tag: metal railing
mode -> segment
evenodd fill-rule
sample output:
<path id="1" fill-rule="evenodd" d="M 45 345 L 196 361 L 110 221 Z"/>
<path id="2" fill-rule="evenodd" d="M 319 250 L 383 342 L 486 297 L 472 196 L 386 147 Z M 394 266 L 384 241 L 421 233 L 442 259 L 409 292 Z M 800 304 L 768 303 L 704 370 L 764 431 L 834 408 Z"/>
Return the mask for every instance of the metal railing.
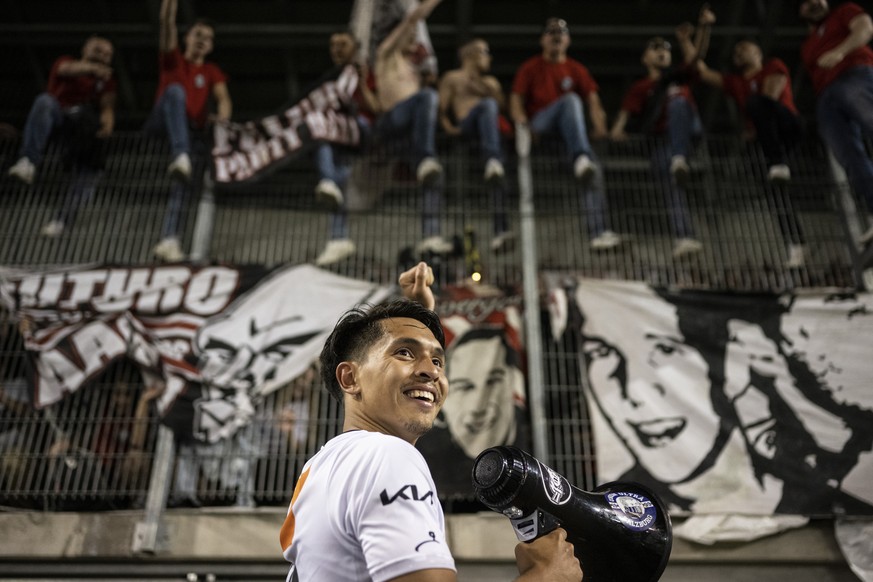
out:
<path id="1" fill-rule="evenodd" d="M 760 291 L 807 287 L 859 287 L 864 269 L 848 234 L 858 211 L 841 202 L 852 193 L 832 180 L 825 150 L 814 140 L 799 144 L 791 161 L 794 179 L 784 191 L 767 184 L 759 148 L 730 137 L 709 137 L 697 144 L 686 196 L 695 236 L 705 245 L 701 253 L 678 259 L 671 253 L 676 236 L 668 219 L 663 183 L 654 179 L 649 159 L 657 143 L 646 140 L 594 144 L 602 167 L 610 227 L 624 238 L 622 246 L 599 252 L 591 248 L 583 195 L 559 144 L 546 140 L 533 144 L 530 161 L 532 197 L 520 211 L 515 148 L 507 142 L 507 211 L 510 228 L 537 251 L 526 257 L 523 240 L 510 252 L 492 252 L 494 196 L 483 181 L 477 146 L 441 138 L 437 150 L 446 170 L 442 218 L 442 234 L 459 239 L 474 232 L 486 283 L 521 289 L 524 262 L 533 271 L 640 280 L 654 284 L 716 289 Z M 144 507 L 149 491 L 159 423 L 138 373 L 124 364 L 113 367 L 104 377 L 55 405 L 36 412 L 26 406 L 27 371 L 19 333 L 7 312 L 2 319 L 2 428 L 0 433 L 2 505 L 33 509 L 86 510 Z M 0 186 L 0 265 L 27 268 L 89 263 L 137 264 L 152 261 L 151 248 L 159 237 L 170 182 L 164 173 L 169 154 L 165 145 L 130 133 L 112 137 L 107 167 L 89 199 L 79 206 L 60 237 L 44 237 L 39 230 L 63 208 L 73 178 L 63 168 L 57 151 L 51 150 L 33 186 L 17 185 L 4 176 Z M 257 402 L 256 421 L 227 442 L 212 446 L 179 444 L 170 460 L 169 505 L 285 505 L 301 464 L 338 430 L 340 412 L 313 377 L 306 376 Z M 313 261 L 328 238 L 328 216 L 315 205 L 316 176 L 310 159 L 300 159 L 254 185 L 210 190 L 190 196 L 182 230 L 183 247 L 196 251 L 198 260 L 275 265 Z M 341 274 L 391 285 L 402 268 L 416 258 L 412 248 L 421 237 L 420 193 L 408 167 L 380 149 L 354 161 L 359 187 L 351 196 L 350 233 L 359 250 L 352 258 L 328 267 Z M 554 467 L 585 488 L 596 478 L 586 410 L 579 386 L 575 345 L 553 343 L 545 329 L 541 353 L 528 353 L 542 363 L 544 384 L 541 401 L 548 455 Z M 461 281 L 470 274 L 463 252 L 435 261 L 440 286 Z M 792 213 L 802 228 L 807 254 L 804 266 L 786 267 L 786 248 L 795 235 L 784 214 Z M 14 162 L 17 143 L 0 140 L 2 168 Z M 198 219 L 208 238 L 192 249 Z"/>

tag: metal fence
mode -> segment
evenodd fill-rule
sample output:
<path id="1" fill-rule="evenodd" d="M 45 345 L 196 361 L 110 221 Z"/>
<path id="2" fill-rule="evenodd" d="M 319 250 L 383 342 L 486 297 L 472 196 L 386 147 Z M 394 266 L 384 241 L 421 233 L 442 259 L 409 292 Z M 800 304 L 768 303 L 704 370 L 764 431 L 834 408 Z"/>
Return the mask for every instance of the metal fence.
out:
<path id="1" fill-rule="evenodd" d="M 847 187 L 833 182 L 827 154 L 815 140 L 799 144 L 791 161 L 795 179 L 784 189 L 768 184 L 759 148 L 732 137 L 709 137 L 697 143 L 685 196 L 694 236 L 704 245 L 701 252 L 678 258 L 672 254 L 677 235 L 669 219 L 668 184 L 653 171 L 652 159 L 661 144 L 648 140 L 595 144 L 608 208 L 604 219 L 625 241 L 614 249 L 592 250 L 586 190 L 575 181 L 561 145 L 547 140 L 532 145 L 533 239 L 523 240 L 514 148 L 507 142 L 507 181 L 503 197 L 484 183 L 477 145 L 442 139 L 437 148 L 446 170 L 440 215 L 443 235 L 456 240 L 457 253 L 435 261 L 439 286 L 466 280 L 471 270 L 470 251 L 473 242 L 485 282 L 518 290 L 523 286 L 522 246 L 530 242 L 538 251 L 531 269 L 559 274 L 640 280 L 659 285 L 746 291 L 781 290 L 802 287 L 857 287 L 863 270 L 849 236 L 857 212 Z M 135 369 L 120 363 L 87 388 L 40 412 L 28 406 L 28 371 L 18 330 L 7 312 L 0 321 L 2 366 L 0 504 L 33 509 L 94 510 L 144 506 L 149 490 L 159 423 L 149 394 Z M 4 177 L 0 183 L 0 266 L 27 268 L 93 263 L 139 264 L 153 261 L 150 251 L 159 238 L 170 184 L 164 172 L 169 156 L 166 144 L 123 133 L 111 139 L 107 167 L 88 193 L 69 199 L 76 176 L 64 169 L 59 151 L 52 148 L 32 187 L 19 185 Z M 229 441 L 214 446 L 178 444 L 169 496 L 170 506 L 227 505 L 285 505 L 301 464 L 338 430 L 340 411 L 310 374 L 257 402 L 256 421 Z M 297 160 L 253 185 L 198 190 L 184 202 L 182 245 L 200 261 L 275 265 L 313 261 L 328 239 L 328 215 L 317 207 L 313 190 L 317 180 L 310 158 Z M 413 247 L 422 237 L 422 199 L 410 169 L 388 149 L 377 149 L 354 160 L 354 188 L 350 188 L 349 232 L 358 249 L 355 255 L 328 268 L 348 276 L 389 284 L 417 257 Z M 592 445 L 572 338 L 556 344 L 544 328 L 541 353 L 527 354 L 542 363 L 545 442 L 551 464 L 580 487 L 592 487 L 596 476 Z M 508 224 L 520 243 L 508 251 L 493 251 L 490 242 L 504 202 Z M 786 267 L 787 248 L 792 242 L 806 246 L 805 264 Z M 0 168 L 15 162 L 16 142 L 0 140 Z M 67 225 L 59 236 L 40 235 L 42 226 L 62 215 Z"/>

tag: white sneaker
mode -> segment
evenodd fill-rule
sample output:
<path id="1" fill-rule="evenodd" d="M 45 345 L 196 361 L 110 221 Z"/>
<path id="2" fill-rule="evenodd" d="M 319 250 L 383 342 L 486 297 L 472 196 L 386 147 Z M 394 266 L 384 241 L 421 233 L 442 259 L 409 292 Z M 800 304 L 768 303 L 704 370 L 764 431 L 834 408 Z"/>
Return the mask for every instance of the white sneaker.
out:
<path id="1" fill-rule="evenodd" d="M 455 246 L 453 242 L 448 241 L 441 236 L 437 235 L 423 239 L 416 247 L 416 251 L 419 255 L 429 252 L 438 255 L 447 255 L 454 251 Z"/>
<path id="2" fill-rule="evenodd" d="M 605 250 L 616 247 L 622 242 L 621 237 L 611 230 L 606 230 L 590 241 L 590 245 L 593 250 Z"/>
<path id="3" fill-rule="evenodd" d="M 584 184 L 589 183 L 593 178 L 597 168 L 593 161 L 587 155 L 583 154 L 577 157 L 574 162 L 574 174 L 575 178 Z"/>
<path id="4" fill-rule="evenodd" d="M 338 185 L 332 180 L 325 178 L 319 181 L 315 189 L 316 197 L 318 204 L 328 210 L 335 211 L 342 207 L 344 200 L 342 192 Z"/>
<path id="5" fill-rule="evenodd" d="M 316 259 L 315 264 L 318 266 L 327 266 L 338 262 L 352 255 L 356 252 L 356 244 L 350 239 L 344 238 L 342 239 L 336 239 L 328 241 L 324 249 Z"/>
<path id="6" fill-rule="evenodd" d="M 35 176 L 35 165 L 26 157 L 22 157 L 12 166 L 8 170 L 8 175 L 28 185 L 32 184 Z"/>
<path id="7" fill-rule="evenodd" d="M 417 178 L 420 183 L 430 183 L 438 179 L 443 173 L 443 168 L 439 162 L 433 157 L 427 157 L 422 160 L 417 167 L 416 174 Z"/>
<path id="8" fill-rule="evenodd" d="M 777 164 L 770 167 L 768 171 L 768 180 L 773 183 L 782 184 L 788 183 L 791 179 L 791 172 L 789 167 L 785 164 Z"/>
<path id="9" fill-rule="evenodd" d="M 805 245 L 790 244 L 788 248 L 788 258 L 785 264 L 785 267 L 790 268 L 799 268 L 805 265 Z"/>
<path id="10" fill-rule="evenodd" d="M 690 171 L 690 168 L 684 155 L 674 155 L 671 160 L 670 171 L 677 185 L 684 186 L 687 184 Z"/>
<path id="11" fill-rule="evenodd" d="M 516 234 L 512 231 L 505 231 L 493 237 L 490 243 L 491 252 L 500 253 L 511 251 L 514 247 L 516 239 Z"/>
<path id="12" fill-rule="evenodd" d="M 167 237 L 158 242 L 153 248 L 153 253 L 157 258 L 166 262 L 178 262 L 184 260 L 185 256 L 181 249 L 178 238 L 172 237 Z"/>
<path id="13" fill-rule="evenodd" d="M 503 179 L 505 175 L 504 165 L 497 158 L 490 158 L 485 165 L 484 178 L 486 182 L 498 181 Z"/>
<path id="14" fill-rule="evenodd" d="M 693 238 L 680 238 L 675 243 L 673 251 L 673 257 L 678 258 L 691 254 L 701 252 L 703 248 L 703 244 L 699 241 Z"/>
<path id="15" fill-rule="evenodd" d="M 187 153 L 182 153 L 175 157 L 168 167 L 167 172 L 171 178 L 181 180 L 186 182 L 191 180 L 192 166 L 190 158 Z"/>
<path id="16" fill-rule="evenodd" d="M 46 237 L 53 238 L 60 236 L 64 232 L 65 228 L 65 224 L 58 220 L 52 220 L 44 225 L 41 229 L 40 232 L 41 235 Z"/>

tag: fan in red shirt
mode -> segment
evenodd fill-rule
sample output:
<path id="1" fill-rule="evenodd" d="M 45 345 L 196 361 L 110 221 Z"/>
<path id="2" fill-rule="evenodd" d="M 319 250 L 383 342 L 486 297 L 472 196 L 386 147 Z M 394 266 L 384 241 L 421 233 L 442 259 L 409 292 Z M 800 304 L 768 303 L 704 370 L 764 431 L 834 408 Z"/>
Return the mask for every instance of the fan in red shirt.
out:
<path id="1" fill-rule="evenodd" d="M 677 258 L 700 252 L 704 247 L 696 237 L 687 203 L 685 190 L 690 170 L 687 159 L 691 152 L 693 138 L 701 133 L 701 125 L 689 84 L 696 74 L 689 64 L 698 54 L 690 39 L 694 27 L 690 24 L 676 29 L 685 60 L 683 64 L 674 68 L 672 64 L 671 44 L 661 37 L 654 37 L 647 42 L 640 59 L 647 72 L 646 76 L 635 82 L 627 92 L 610 133 L 611 139 L 619 141 L 627 138 L 625 131 L 629 124 L 635 132 L 652 136 L 652 167 L 654 175 L 665 195 L 675 241 L 673 256 Z"/>
<path id="2" fill-rule="evenodd" d="M 529 125 L 533 134 L 551 134 L 560 136 L 568 152 L 574 175 L 583 186 L 589 199 L 587 205 L 592 209 L 586 215 L 592 250 L 610 249 L 622 243 L 620 237 L 608 228 L 606 221 L 606 203 L 601 180 L 595 180 L 599 173 L 596 159 L 587 134 L 583 102 L 587 105 L 593 131 L 591 137 L 597 139 L 607 137 L 606 114 L 600 101 L 598 85 L 586 67 L 567 55 L 570 39 L 569 27 L 563 19 L 549 18 L 540 37 L 542 53 L 525 61 L 517 71 L 513 84 L 509 102 L 510 117 L 518 125 Z"/>
<path id="3" fill-rule="evenodd" d="M 864 246 L 873 240 L 873 162 L 865 151 L 864 138 L 873 138 L 873 50 L 868 46 L 873 36 L 873 19 L 856 3 L 846 2 L 832 10 L 826 0 L 803 0 L 799 7 L 799 16 L 808 23 L 809 33 L 801 48 L 801 55 L 817 95 L 817 117 L 819 133 L 845 171 L 855 194 L 866 201 L 868 213 L 867 229 L 857 241 Z"/>
<path id="4" fill-rule="evenodd" d="M 105 142 L 114 129 L 115 116 L 116 86 L 111 66 L 113 47 L 108 39 L 92 35 L 83 45 L 81 57 L 63 56 L 57 59 L 52 67 L 45 92 L 36 97 L 24 127 L 20 159 L 7 171 L 9 175 L 26 184 L 33 184 L 37 166 L 42 162 L 49 139 L 54 135 L 62 138 L 64 166 L 73 170 L 73 176 L 62 206 L 53 219 L 42 227 L 41 235 L 51 237 L 60 236 L 73 222 L 79 209 L 93 194 L 105 163 Z"/>
<path id="5" fill-rule="evenodd" d="M 171 189 L 160 242 L 153 249 L 154 255 L 161 260 L 175 262 L 185 258 L 180 246 L 181 217 L 193 172 L 191 130 L 203 130 L 209 120 L 209 99 L 214 98 L 216 105 L 215 121 L 226 121 L 230 119 L 232 106 L 225 75 L 218 66 L 205 60 L 213 50 L 214 28 L 207 20 L 196 20 L 184 37 L 184 52 L 179 47 L 176 20 L 178 0 L 162 0 L 160 15 L 159 52 L 160 76 L 154 109 L 145 125 L 146 134 L 165 135 L 170 143 L 172 158 L 167 170 L 174 183 Z M 194 145 L 198 155 L 194 156 L 199 166 L 204 160 L 207 148 L 201 138 Z"/>
<path id="6" fill-rule="evenodd" d="M 697 60 L 697 67 L 702 81 L 723 91 L 735 101 L 744 119 L 744 135 L 750 139 L 756 137 L 762 149 L 767 167 L 767 179 L 774 186 L 765 190 L 771 197 L 781 233 L 788 246 L 788 257 L 784 265 L 789 268 L 801 268 L 805 263 L 806 249 L 803 231 L 793 206 L 789 193 L 784 187 L 791 180 L 791 172 L 787 163 L 790 150 L 799 142 L 802 136 L 802 122 L 794 103 L 789 72 L 784 62 L 777 58 L 764 60 L 761 46 L 755 40 L 745 39 L 735 43 L 732 60 L 736 71 L 730 73 L 720 72 L 708 68 L 703 60 Z M 712 13 L 711 23 L 716 20 Z"/>
<path id="7" fill-rule="evenodd" d="M 735 101 L 744 118 L 747 137 L 757 136 L 768 167 L 768 180 L 778 183 L 786 183 L 791 179 L 791 173 L 787 161 L 788 150 L 801 138 L 801 121 L 793 99 L 789 72 L 784 62 L 776 57 L 764 61 L 761 45 L 750 39 L 744 39 L 735 44 L 733 51 L 733 63 L 737 73 L 724 73 L 709 69 L 703 61 L 697 61 L 701 78 L 705 83 L 721 89 Z"/>
<path id="8" fill-rule="evenodd" d="M 89 146 L 94 138 L 107 138 L 113 131 L 115 118 L 116 84 L 111 66 L 113 47 L 108 39 L 92 35 L 83 45 L 81 58 L 77 59 L 71 56 L 60 56 L 52 66 L 45 92 L 36 98 L 27 118 L 19 160 L 8 171 L 9 175 L 27 184 L 34 181 L 36 166 L 42 162 L 46 146 L 53 133 L 59 130 L 66 134 L 79 136 L 79 143 L 73 145 L 78 149 Z M 88 145 L 82 142 L 83 135 L 87 137 Z"/>

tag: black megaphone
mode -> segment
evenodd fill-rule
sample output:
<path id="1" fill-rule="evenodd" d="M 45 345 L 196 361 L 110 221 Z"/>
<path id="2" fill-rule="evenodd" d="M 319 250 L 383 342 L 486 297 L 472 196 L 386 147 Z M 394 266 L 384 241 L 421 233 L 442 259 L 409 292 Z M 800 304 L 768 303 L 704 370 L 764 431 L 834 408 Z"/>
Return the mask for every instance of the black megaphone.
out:
<path id="1" fill-rule="evenodd" d="M 672 527 L 670 518 L 663 504 L 652 491 L 636 483 L 614 482 L 603 485 L 589 493 L 571 485 L 565 477 L 542 463 L 532 455 L 515 447 L 498 446 L 487 449 L 478 455 L 473 467 L 473 486 L 479 500 L 489 508 L 508 517 L 520 541 L 531 541 L 561 526 L 567 531 L 583 570 L 585 582 L 657 582 L 666 567 L 672 546 Z"/>

